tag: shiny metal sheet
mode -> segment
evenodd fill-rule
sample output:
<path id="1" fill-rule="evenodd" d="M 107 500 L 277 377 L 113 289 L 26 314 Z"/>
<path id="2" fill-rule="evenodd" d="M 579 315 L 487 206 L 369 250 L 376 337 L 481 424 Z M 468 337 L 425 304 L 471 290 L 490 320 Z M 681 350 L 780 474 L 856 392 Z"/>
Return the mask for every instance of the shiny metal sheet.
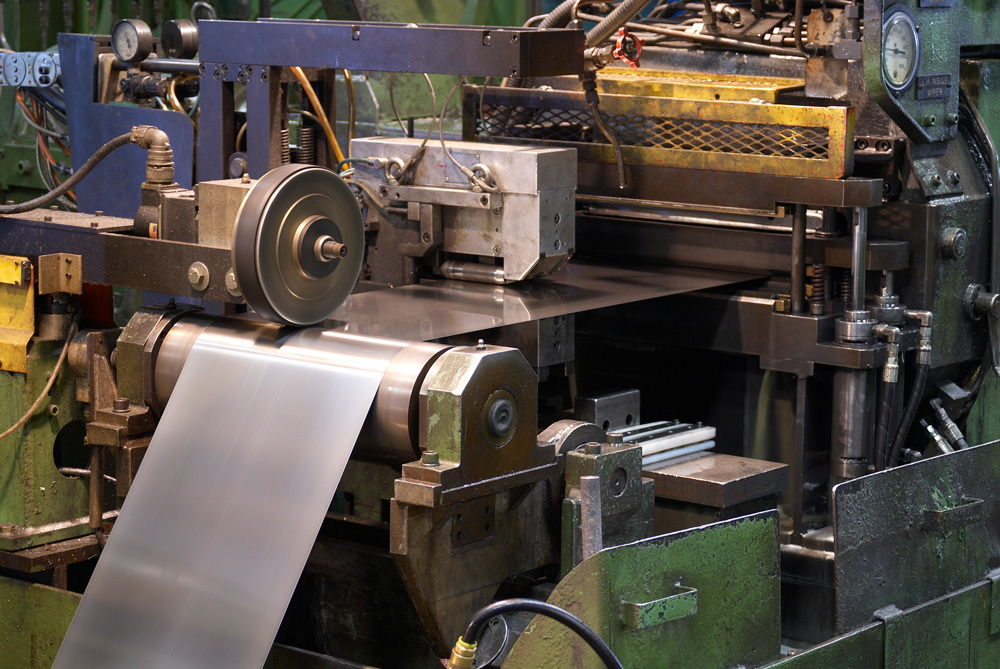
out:
<path id="1" fill-rule="evenodd" d="M 710 288 L 759 278 L 741 273 L 678 267 L 633 269 L 573 263 L 550 277 L 525 283 L 502 286 L 458 281 L 439 280 L 352 295 L 325 325 L 344 332 L 426 341 L 498 327 Z"/>
<path id="2" fill-rule="evenodd" d="M 284 337 L 273 328 L 241 335 L 213 326 L 196 341 L 56 659 L 55 668 L 261 668 L 390 359 L 405 343 L 350 336 L 316 329 L 301 330 Z"/>

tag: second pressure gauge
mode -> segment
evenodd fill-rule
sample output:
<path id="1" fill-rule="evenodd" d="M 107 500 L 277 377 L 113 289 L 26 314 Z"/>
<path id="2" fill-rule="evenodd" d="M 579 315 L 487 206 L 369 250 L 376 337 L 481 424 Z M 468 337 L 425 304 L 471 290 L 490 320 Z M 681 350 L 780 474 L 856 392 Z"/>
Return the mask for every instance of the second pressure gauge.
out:
<path id="1" fill-rule="evenodd" d="M 126 19 L 118 22 L 113 28 L 111 38 L 112 51 L 119 60 L 132 63 L 144 60 L 153 51 L 153 35 L 148 25 L 143 21 L 136 19 Z"/>
<path id="2" fill-rule="evenodd" d="M 918 31 L 913 18 L 903 6 L 898 5 L 887 11 L 882 33 L 882 67 L 885 81 L 889 88 L 898 93 L 905 91 L 912 85 L 917 73 L 920 57 L 920 43 Z"/>

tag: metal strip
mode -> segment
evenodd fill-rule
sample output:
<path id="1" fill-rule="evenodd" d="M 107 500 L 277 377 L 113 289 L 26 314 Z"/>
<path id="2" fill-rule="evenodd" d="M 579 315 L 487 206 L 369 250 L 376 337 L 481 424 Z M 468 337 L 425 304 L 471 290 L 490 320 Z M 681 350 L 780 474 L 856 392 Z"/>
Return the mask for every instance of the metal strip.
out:
<path id="1" fill-rule="evenodd" d="M 263 335 L 241 337 L 220 327 L 211 327 L 194 346 L 54 664 L 55 668 L 258 667 L 262 666 L 389 361 L 406 344 L 315 330 L 301 330 L 275 342 Z"/>
<path id="2" fill-rule="evenodd" d="M 629 269 L 573 263 L 554 275 L 525 284 L 499 286 L 459 281 L 429 281 L 419 284 L 352 295 L 325 325 L 345 332 L 423 341 L 476 332 L 493 328 L 688 292 L 755 279 L 755 275 L 677 267 L 646 269 Z"/>

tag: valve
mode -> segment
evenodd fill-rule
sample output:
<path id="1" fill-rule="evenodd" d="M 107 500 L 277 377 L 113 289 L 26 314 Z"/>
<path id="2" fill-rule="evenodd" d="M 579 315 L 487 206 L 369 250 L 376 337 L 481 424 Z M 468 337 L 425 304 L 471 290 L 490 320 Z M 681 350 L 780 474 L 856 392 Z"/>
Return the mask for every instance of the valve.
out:
<path id="1" fill-rule="evenodd" d="M 639 61 L 644 41 L 629 32 L 626 27 L 621 27 L 618 32 L 618 37 L 612 54 L 615 59 L 621 60 L 629 64 L 634 69 L 639 68 Z"/>

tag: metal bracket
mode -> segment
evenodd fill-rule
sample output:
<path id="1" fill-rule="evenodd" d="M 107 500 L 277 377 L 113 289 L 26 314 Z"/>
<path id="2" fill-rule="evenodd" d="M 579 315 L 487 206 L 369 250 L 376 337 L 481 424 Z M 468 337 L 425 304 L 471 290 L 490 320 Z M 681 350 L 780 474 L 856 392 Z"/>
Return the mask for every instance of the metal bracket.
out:
<path id="1" fill-rule="evenodd" d="M 948 509 L 923 509 L 922 514 L 922 529 L 926 531 L 939 532 L 947 532 L 981 520 L 984 500 L 972 498 L 961 498 L 960 504 Z"/>
<path id="2" fill-rule="evenodd" d="M 11 372 L 27 373 L 27 346 L 34 332 L 35 323 L 34 300 L 34 280 L 32 266 L 27 258 L 15 256 L 0 255 L 0 370 Z"/>
<path id="3" fill-rule="evenodd" d="M 425 187 L 415 186 L 383 186 L 380 190 L 380 194 L 389 203 L 396 202 L 416 202 L 439 205 L 491 210 L 502 207 L 504 196 L 500 193 L 486 193 L 454 188 Z"/>
<path id="4" fill-rule="evenodd" d="M 622 625 L 630 629 L 639 630 L 659 625 L 691 616 L 697 613 L 697 589 L 682 586 L 678 582 L 674 587 L 674 594 L 654 601 L 639 603 L 622 602 L 620 611 Z"/>

